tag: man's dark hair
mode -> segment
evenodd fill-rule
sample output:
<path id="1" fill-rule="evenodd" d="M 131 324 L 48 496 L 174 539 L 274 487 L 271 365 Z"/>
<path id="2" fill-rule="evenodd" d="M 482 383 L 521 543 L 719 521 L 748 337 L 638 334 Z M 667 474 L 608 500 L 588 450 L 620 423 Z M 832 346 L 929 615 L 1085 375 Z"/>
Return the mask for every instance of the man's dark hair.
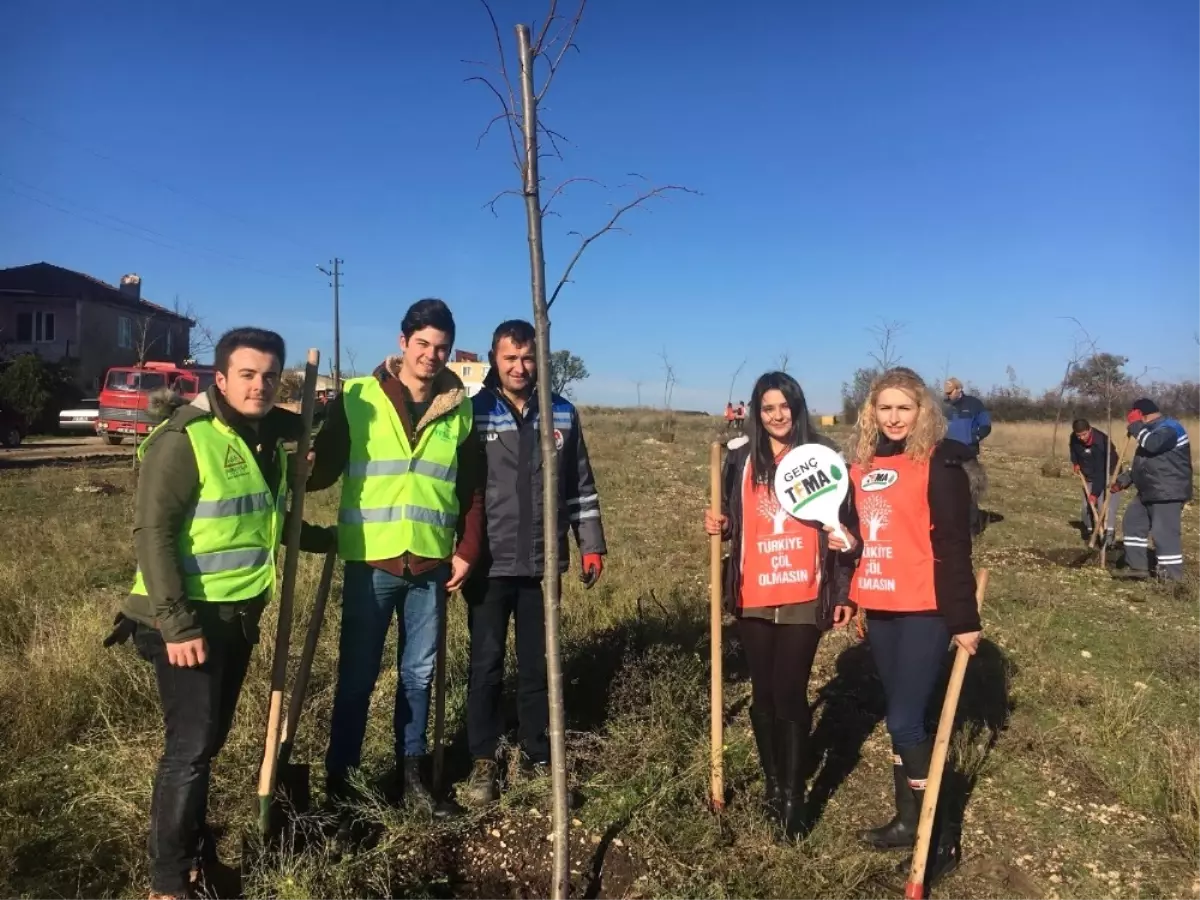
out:
<path id="1" fill-rule="evenodd" d="M 217 342 L 214 353 L 214 367 L 218 371 L 228 375 L 229 359 L 233 352 L 242 348 L 249 348 L 265 353 L 273 354 L 276 358 L 281 372 L 285 363 L 286 351 L 284 339 L 276 332 L 254 327 L 238 327 L 224 333 Z"/>
<path id="2" fill-rule="evenodd" d="M 519 346 L 526 346 L 535 340 L 536 333 L 533 325 L 527 321 L 518 319 L 504 321 L 497 326 L 493 334 L 491 348 L 492 353 L 494 354 L 501 340 L 507 338 L 513 343 Z"/>
<path id="3" fill-rule="evenodd" d="M 1078 433 L 1086 431 L 1090 429 L 1090 423 L 1085 418 L 1077 418 L 1072 423 L 1072 428 L 1073 432 Z"/>
<path id="4" fill-rule="evenodd" d="M 453 315 L 445 302 L 435 298 L 427 298 L 418 301 L 409 307 L 401 323 L 401 331 L 407 341 L 416 331 L 426 328 L 433 328 L 449 335 L 451 345 L 453 345 L 456 331 Z"/>

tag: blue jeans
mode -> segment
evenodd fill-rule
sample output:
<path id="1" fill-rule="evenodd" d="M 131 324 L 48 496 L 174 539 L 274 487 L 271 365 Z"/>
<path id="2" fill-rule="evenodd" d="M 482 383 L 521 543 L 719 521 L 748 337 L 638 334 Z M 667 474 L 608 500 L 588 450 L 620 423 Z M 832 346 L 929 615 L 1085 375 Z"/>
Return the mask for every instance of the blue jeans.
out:
<path id="1" fill-rule="evenodd" d="M 445 604 L 448 567 L 444 565 L 422 575 L 398 577 L 362 562 L 345 563 L 338 670 L 331 724 L 331 737 L 325 763 L 327 775 L 341 779 L 360 764 L 371 696 L 381 667 L 384 645 L 394 612 L 398 618 L 399 634 L 397 649 L 400 676 L 394 706 L 395 749 L 397 760 L 427 753 L 426 730 L 436 659 L 440 613 Z"/>
<path id="2" fill-rule="evenodd" d="M 887 703 L 886 725 L 894 746 L 898 750 L 922 743 L 928 736 L 925 722 L 928 704 L 937 681 L 950 638 L 943 618 L 939 615 L 876 613 L 868 610 L 867 615 L 869 646 L 883 685 Z"/>

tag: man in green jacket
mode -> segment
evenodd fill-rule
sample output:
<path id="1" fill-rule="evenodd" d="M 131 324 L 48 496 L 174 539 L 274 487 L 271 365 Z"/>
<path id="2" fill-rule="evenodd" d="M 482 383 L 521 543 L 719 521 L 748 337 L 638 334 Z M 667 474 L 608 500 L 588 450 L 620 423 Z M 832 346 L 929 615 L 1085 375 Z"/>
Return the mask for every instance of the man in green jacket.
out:
<path id="1" fill-rule="evenodd" d="M 205 822 L 211 763 L 227 738 L 254 644 L 258 641 L 260 616 L 276 587 L 276 553 L 284 528 L 288 460 L 281 443 L 299 437 L 301 417 L 273 406 L 286 351 L 279 334 L 255 328 L 238 328 L 222 336 L 215 350 L 215 385 L 186 406 L 175 396 L 170 414 L 137 450 L 142 466 L 137 489 L 134 534 L 138 571 L 107 645 L 132 637 L 139 654 L 154 666 L 166 731 L 166 744 L 155 774 L 150 814 L 151 897 L 187 897 L 195 890 L 203 864 L 215 862 L 215 850 Z M 313 553 L 333 549 L 333 531 L 305 526 L 300 547 Z"/>

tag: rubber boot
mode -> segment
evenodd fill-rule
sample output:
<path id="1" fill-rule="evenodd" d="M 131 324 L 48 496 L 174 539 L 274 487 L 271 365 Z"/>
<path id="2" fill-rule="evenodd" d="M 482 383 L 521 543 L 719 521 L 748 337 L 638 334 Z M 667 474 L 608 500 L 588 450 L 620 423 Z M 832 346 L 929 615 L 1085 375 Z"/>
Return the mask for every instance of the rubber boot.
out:
<path id="1" fill-rule="evenodd" d="M 945 875 L 957 868 L 961 854 L 960 845 L 961 823 L 952 822 L 949 811 L 953 804 L 948 802 L 956 790 L 957 780 L 953 771 L 948 765 L 944 770 L 925 872 L 926 893 Z M 932 738 L 927 738 L 921 744 L 901 750 L 900 754 L 919 810 L 924 802 L 924 787 L 928 776 L 932 752 Z M 905 873 L 911 868 L 911 854 L 899 868 Z"/>
<path id="2" fill-rule="evenodd" d="M 777 734 L 776 721 L 773 714 L 765 714 L 752 706 L 750 712 L 750 718 L 764 776 L 764 814 L 772 821 L 782 822 L 783 798 L 779 780 L 778 763 L 778 749 L 781 743 Z"/>
<path id="3" fill-rule="evenodd" d="M 910 786 L 899 754 L 893 749 L 893 773 L 896 814 L 888 823 L 879 827 L 860 832 L 859 839 L 864 843 L 877 850 L 886 850 L 905 847 L 912 847 L 915 841 L 919 818 L 920 808 L 914 792 Z"/>
<path id="4" fill-rule="evenodd" d="M 782 807 L 780 820 L 786 839 L 793 840 L 804 837 L 809 833 L 805 804 L 806 799 L 805 768 L 809 737 L 808 729 L 804 724 L 778 718 L 774 726 L 782 732 L 783 752 L 779 761 L 778 777 L 781 788 Z"/>

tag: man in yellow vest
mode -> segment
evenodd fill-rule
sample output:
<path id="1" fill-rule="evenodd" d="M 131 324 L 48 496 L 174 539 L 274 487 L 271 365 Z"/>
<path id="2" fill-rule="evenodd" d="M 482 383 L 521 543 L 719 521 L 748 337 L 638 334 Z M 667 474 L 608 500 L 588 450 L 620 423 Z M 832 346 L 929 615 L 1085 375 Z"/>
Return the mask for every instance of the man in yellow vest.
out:
<path id="1" fill-rule="evenodd" d="M 337 547 L 345 564 L 338 671 L 332 715 L 330 742 L 325 760 L 328 794 L 335 801 L 350 798 L 349 777 L 360 764 L 371 698 L 393 616 L 399 619 L 398 664 L 400 678 L 394 705 L 395 754 L 399 797 L 433 807 L 422 773 L 427 752 L 426 730 L 441 615 L 448 593 L 460 587 L 478 557 L 482 534 L 482 454 L 475 431 L 471 400 L 459 377 L 445 367 L 456 333 L 451 310 L 441 300 L 425 299 L 414 304 L 403 318 L 399 345 L 402 355 L 388 358 L 371 376 L 346 380 L 341 394 L 328 406 L 325 423 L 314 444 L 315 460 L 307 489 L 320 490 L 342 478 Z"/>
<path id="2" fill-rule="evenodd" d="M 287 464 L 281 442 L 299 437 L 300 416 L 273 406 L 286 351 L 279 334 L 255 328 L 239 328 L 222 335 L 215 349 L 215 384 L 188 405 L 167 391 L 166 418 L 137 449 L 142 465 L 137 489 L 134 529 L 138 573 L 106 646 L 132 638 L 140 655 L 154 666 L 166 731 L 166 744 L 155 775 L 150 814 L 151 898 L 186 897 L 195 892 L 204 867 L 216 862 L 215 847 L 205 822 L 211 763 L 227 738 L 254 644 L 258 642 L 260 614 L 276 588 L 276 553 L 283 533 Z M 333 549 L 334 532 L 304 525 L 300 548 L 315 553 Z"/>

